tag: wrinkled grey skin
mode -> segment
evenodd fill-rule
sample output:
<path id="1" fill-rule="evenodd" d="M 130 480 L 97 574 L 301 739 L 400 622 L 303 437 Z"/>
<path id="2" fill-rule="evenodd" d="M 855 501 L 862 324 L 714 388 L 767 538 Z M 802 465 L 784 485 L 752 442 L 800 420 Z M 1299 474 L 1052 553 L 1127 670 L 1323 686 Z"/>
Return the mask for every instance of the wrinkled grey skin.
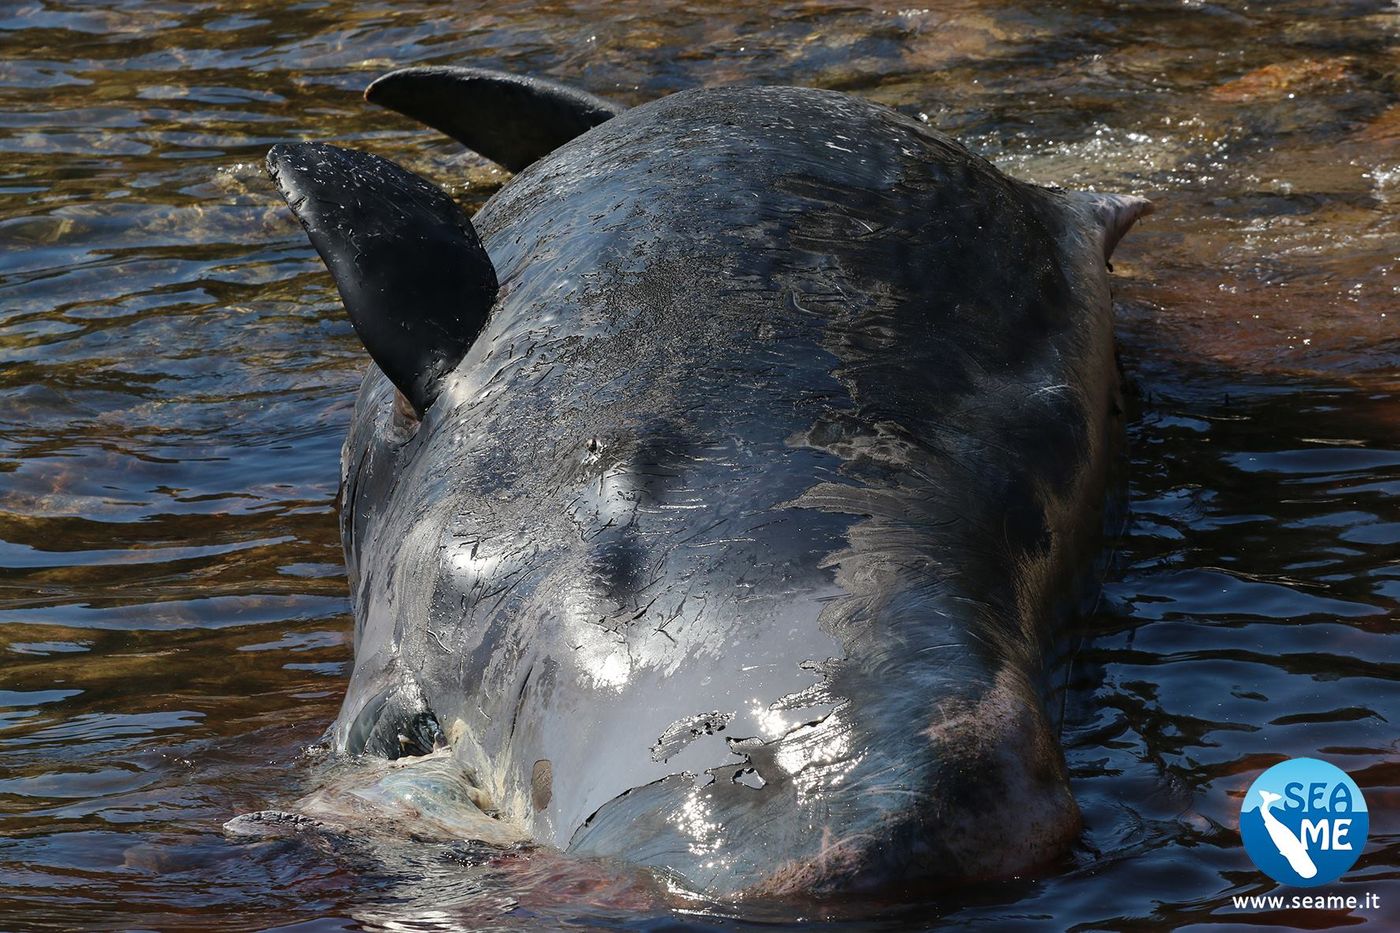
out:
<path id="1" fill-rule="evenodd" d="M 788 87 L 688 91 L 620 114 L 516 175 L 473 219 L 502 285 L 488 323 L 419 423 L 373 367 L 360 394 L 344 452 L 343 529 L 356 618 L 354 679 L 332 734 L 338 752 L 451 758 L 487 818 L 517 837 L 660 869 L 691 889 L 721 895 L 870 889 L 904 882 L 1000 877 L 1054 858 L 1078 832 L 1079 818 L 1045 702 L 1045 658 L 1098 546 L 1108 472 L 1122 427 L 1105 257 L 1126 225 L 1119 202 L 1016 183 L 944 136 L 889 110 L 836 93 Z"/>

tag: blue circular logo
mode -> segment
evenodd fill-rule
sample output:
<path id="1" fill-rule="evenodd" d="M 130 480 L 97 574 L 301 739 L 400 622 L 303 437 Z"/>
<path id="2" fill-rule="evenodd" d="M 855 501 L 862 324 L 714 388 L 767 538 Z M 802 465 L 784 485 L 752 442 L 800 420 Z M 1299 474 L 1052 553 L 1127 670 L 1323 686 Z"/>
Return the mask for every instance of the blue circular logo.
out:
<path id="1" fill-rule="evenodd" d="M 1298 758 L 1282 762 L 1264 771 L 1251 785 L 1241 805 L 1240 831 L 1246 851 L 1258 869 L 1282 884 L 1300 887 L 1312 887 L 1333 882 L 1352 866 L 1366 843 L 1369 813 L 1359 787 L 1345 772 L 1327 762 L 1310 758 Z"/>

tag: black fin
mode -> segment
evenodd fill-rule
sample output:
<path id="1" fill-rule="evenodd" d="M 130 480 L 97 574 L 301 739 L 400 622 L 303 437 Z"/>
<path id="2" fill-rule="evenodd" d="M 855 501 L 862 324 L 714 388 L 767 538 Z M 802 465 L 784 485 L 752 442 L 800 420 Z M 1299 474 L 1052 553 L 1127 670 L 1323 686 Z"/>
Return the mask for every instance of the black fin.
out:
<path id="1" fill-rule="evenodd" d="M 512 171 L 518 171 L 577 136 L 619 114 L 624 108 L 591 94 L 550 81 L 478 68 L 440 66 L 405 68 L 377 78 L 365 91 L 365 100 L 412 117 L 448 135 L 474 151 Z"/>
<path id="2" fill-rule="evenodd" d="M 1145 198 L 1133 195 L 1106 194 L 1092 191 L 1051 189 L 1069 204 L 1073 216 L 1071 222 L 1081 229 L 1087 228 L 1102 249 L 1105 262 L 1109 262 L 1116 246 L 1138 219 L 1154 212 L 1154 204 Z"/>
<path id="3" fill-rule="evenodd" d="M 441 189 L 392 162 L 370 154 L 323 144 L 274 145 L 267 157 L 268 171 L 331 273 L 355 329 L 374 361 L 421 415 L 436 399 L 443 377 L 459 363 L 486 320 L 499 288 L 494 268 L 466 214 Z"/>

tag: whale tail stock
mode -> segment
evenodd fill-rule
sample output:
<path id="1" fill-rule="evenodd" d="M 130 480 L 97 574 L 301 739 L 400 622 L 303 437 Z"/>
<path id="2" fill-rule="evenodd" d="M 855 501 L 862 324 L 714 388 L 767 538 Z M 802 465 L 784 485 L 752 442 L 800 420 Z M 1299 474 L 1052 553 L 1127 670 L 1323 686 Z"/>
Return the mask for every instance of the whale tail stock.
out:
<path id="1" fill-rule="evenodd" d="M 1260 795 L 1263 807 L 1267 807 L 1273 803 L 1281 799 L 1281 795 L 1260 789 Z"/>
<path id="2" fill-rule="evenodd" d="M 494 268 L 466 214 L 440 188 L 388 160 L 367 153 L 317 143 L 276 145 L 269 151 L 266 167 L 330 272 L 356 331 L 375 362 L 420 417 L 436 398 L 443 379 L 461 360 L 484 324 L 499 288 Z"/>
<path id="3" fill-rule="evenodd" d="M 557 82 L 480 68 L 437 66 L 404 68 L 389 73 L 372 82 L 364 92 L 365 100 L 404 114 L 446 134 L 472 150 L 516 173 L 570 140 L 623 111 L 622 106 Z"/>

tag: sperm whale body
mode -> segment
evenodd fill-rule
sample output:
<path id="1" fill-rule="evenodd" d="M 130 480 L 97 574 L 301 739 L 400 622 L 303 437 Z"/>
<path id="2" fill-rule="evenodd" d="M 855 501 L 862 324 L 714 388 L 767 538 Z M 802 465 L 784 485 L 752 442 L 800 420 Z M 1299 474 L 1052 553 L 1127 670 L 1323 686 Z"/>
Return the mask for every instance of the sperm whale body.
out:
<path id="1" fill-rule="evenodd" d="M 1009 876 L 1058 858 L 1081 828 L 1047 693 L 1047 660 L 1094 564 L 1124 430 L 1106 262 L 1121 236 L 1151 206 L 1141 198 L 1067 191 L 1019 182 L 929 126 L 848 94 L 801 88 L 714 88 L 686 91 L 630 109 L 552 84 L 467 69 L 400 71 L 374 82 L 366 97 L 423 120 L 519 172 L 470 219 L 443 190 L 383 158 L 322 144 L 275 146 L 268 168 L 333 277 L 372 360 L 342 456 L 342 530 L 356 619 L 354 668 L 331 750 L 376 783 L 356 794 L 315 796 L 302 811 L 322 822 L 373 810 L 402 835 L 474 825 L 569 852 L 652 868 L 690 890 L 725 896 L 837 892 Z"/>

